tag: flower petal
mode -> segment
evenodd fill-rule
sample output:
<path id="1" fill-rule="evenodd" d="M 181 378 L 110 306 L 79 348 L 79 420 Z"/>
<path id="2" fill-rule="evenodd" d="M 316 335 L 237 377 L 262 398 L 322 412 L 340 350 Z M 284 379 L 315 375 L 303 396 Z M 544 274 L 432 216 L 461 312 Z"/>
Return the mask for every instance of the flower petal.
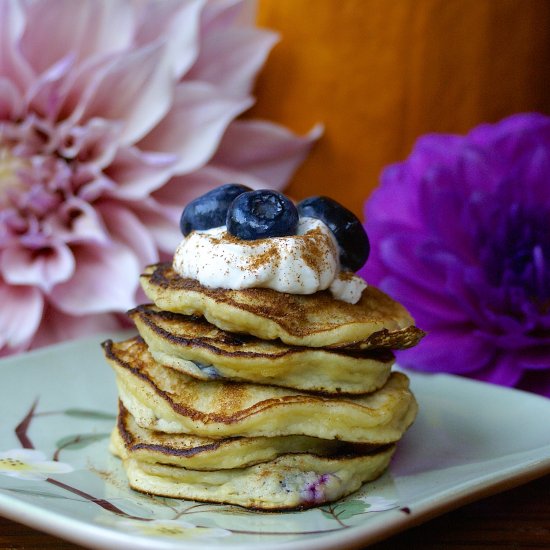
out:
<path id="1" fill-rule="evenodd" d="M 427 330 L 433 325 L 456 323 L 462 324 L 469 322 L 469 317 L 461 308 L 460 299 L 444 293 L 444 289 L 431 286 L 427 287 L 412 281 L 393 276 L 386 276 L 378 286 L 382 290 L 409 309 L 414 310 L 414 317 L 417 324 Z"/>
<path id="2" fill-rule="evenodd" d="M 174 171 L 178 159 L 176 154 L 144 152 L 136 147 L 120 148 L 112 163 L 104 172 L 116 184 L 109 190 L 108 195 L 117 198 L 134 200 L 147 197 L 154 190 L 162 186 Z"/>
<path id="3" fill-rule="evenodd" d="M 76 262 L 76 267 L 73 277 L 69 280 L 56 286 L 52 291 L 50 297 L 55 306 L 65 312 L 74 315 L 79 315 L 127 310 L 135 305 L 135 293 L 140 272 L 139 263 L 134 253 L 124 246 L 116 243 L 102 246 L 94 245 L 77 245 L 72 248 Z"/>
<path id="4" fill-rule="evenodd" d="M 408 368 L 432 372 L 449 372 L 457 374 L 470 374 L 481 370 L 491 364 L 495 354 L 494 349 L 489 345 L 484 337 L 470 327 L 448 326 L 443 325 L 438 327 L 434 326 L 416 347 L 397 354 L 399 364 Z"/>
<path id="5" fill-rule="evenodd" d="M 211 32 L 204 35 L 199 56 L 195 64 L 187 74 L 185 78 L 211 83 L 225 92 L 239 96 L 247 95 L 251 92 L 255 77 L 265 61 L 271 49 L 278 39 L 278 35 L 268 31 L 244 27 L 226 27 L 215 33 Z"/>
<path id="6" fill-rule="evenodd" d="M 375 266 L 379 268 L 373 281 L 412 311 L 419 324 L 429 329 L 431 322 L 453 322 L 461 324 L 469 321 L 473 324 L 482 325 L 485 318 L 480 303 L 480 297 L 472 290 L 477 288 L 471 277 L 473 276 L 459 260 L 445 250 L 433 245 L 425 235 L 419 232 L 412 231 L 407 233 L 396 233 L 392 236 L 381 238 L 370 260 L 360 273 L 371 280 L 369 276 Z"/>
<path id="7" fill-rule="evenodd" d="M 15 86 L 12 81 L 3 77 L 0 80 L 0 120 L 17 120 L 23 115 L 23 102 L 20 96 L 20 93 Z"/>
<path id="8" fill-rule="evenodd" d="M 540 393 L 540 394 L 550 398 L 550 373 L 548 369 L 544 370 L 527 371 L 519 382 L 518 387 L 528 391 Z"/>
<path id="9" fill-rule="evenodd" d="M 48 304 L 45 309 L 42 322 L 39 327 L 33 339 L 31 348 L 34 349 L 71 339 L 103 333 L 108 334 L 120 329 L 120 324 L 116 316 L 112 314 L 95 314 L 79 316 L 70 315 L 59 310 L 50 304 Z"/>
<path id="10" fill-rule="evenodd" d="M 499 155 L 506 153 L 515 156 L 518 152 L 518 148 L 522 149 L 526 144 L 528 148 L 532 148 L 533 142 L 530 138 L 534 137 L 537 142 L 550 139 L 550 119 L 541 113 L 519 113 L 510 116 L 502 120 L 496 124 L 482 124 L 473 129 L 468 136 L 474 143 L 487 150 L 498 150 Z"/>
<path id="11" fill-rule="evenodd" d="M 170 211 L 154 200 L 150 198 L 132 206 L 133 212 L 148 229 L 158 249 L 163 252 L 172 254 L 179 243 L 181 236 L 178 225 L 179 215 L 173 212 L 170 216 Z"/>
<path id="12" fill-rule="evenodd" d="M 98 206 L 98 210 L 102 217 L 112 239 L 116 242 L 121 243 L 134 252 L 141 269 L 147 265 L 157 262 L 159 258 L 155 243 L 148 229 L 130 209 L 121 204 L 111 201 L 106 201 Z"/>
<path id="13" fill-rule="evenodd" d="M 33 449 L 28 449 L 17 448 L 6 451 L 0 452 L 0 459 L 7 459 L 12 458 L 15 460 L 21 461 L 29 463 L 42 461 L 47 459 L 45 453 L 39 450 Z"/>
<path id="14" fill-rule="evenodd" d="M 81 164 L 92 164 L 97 168 L 103 168 L 109 165 L 113 159 L 119 146 L 118 140 L 120 135 L 121 126 L 120 123 L 97 118 L 93 118 L 84 125 L 71 128 L 64 138 L 58 149 L 60 154 L 67 159 L 75 159 Z"/>
<path id="15" fill-rule="evenodd" d="M 224 96 L 211 85 L 204 83 L 193 82 L 182 84 L 178 86 L 172 107 L 166 117 L 138 144 L 142 150 L 176 153 L 181 158 L 176 166 L 177 173 L 187 173 L 198 168 L 208 161 L 215 152 L 226 129 L 232 120 L 250 106 L 252 102 L 250 98 L 235 98 Z"/>
<path id="16" fill-rule="evenodd" d="M 365 205 L 364 212 L 365 226 L 369 235 L 373 236 L 375 242 L 378 235 L 388 234 L 384 227 L 393 226 L 404 228 L 418 228 L 420 224 L 418 213 L 419 208 L 416 190 L 418 184 L 402 163 L 385 168 L 382 174 L 382 184 L 373 191 Z"/>
<path id="17" fill-rule="evenodd" d="M 157 44 L 139 49 L 118 57 L 106 67 L 91 97 L 87 103 L 82 116 L 84 120 L 95 117 L 124 121 L 119 142 L 125 145 L 131 144 L 142 137 L 161 120 L 172 104 L 174 83 L 172 61 L 167 47 L 163 44 Z"/>
<path id="18" fill-rule="evenodd" d="M 98 2 L 94 0 L 46 0 L 39 2 L 32 2 L 27 5 L 27 27 L 21 42 L 24 54 L 38 73 L 46 70 L 69 52 L 73 53 L 78 61 L 93 55 L 104 54 L 121 50 L 129 46 L 132 38 L 134 26 L 133 11 L 127 2 Z M 56 31 L 52 38 L 52 29 Z"/>
<path id="19" fill-rule="evenodd" d="M 166 40 L 170 48 L 173 59 L 174 75 L 179 77 L 189 68 L 196 59 L 199 49 L 199 17 L 204 5 L 204 0 L 189 0 L 183 4 L 180 0 L 164 0 L 160 2 L 151 2 L 143 6 L 143 10 L 139 17 L 140 23 L 134 42 L 139 46 L 156 41 L 160 38 Z"/>
<path id="20" fill-rule="evenodd" d="M 207 2 L 201 14 L 201 27 L 203 34 L 207 34 L 211 33 L 216 34 L 222 31 L 229 26 L 238 26 L 240 27 L 253 25 L 256 19 L 256 8 L 255 3 L 245 0 L 217 0 L 214 2 Z"/>
<path id="21" fill-rule="evenodd" d="M 75 469 L 70 465 L 62 462 L 47 460 L 43 452 L 27 449 L 8 451 L 0 454 L 0 474 L 21 479 L 30 480 L 37 480 L 46 479 L 50 474 L 59 473 L 68 473 Z"/>
<path id="22" fill-rule="evenodd" d="M 51 217 L 44 221 L 44 226 L 49 234 L 55 235 L 57 239 L 61 240 L 67 243 L 96 243 L 100 244 L 109 242 L 109 237 L 101 219 L 91 204 L 77 197 L 72 197 L 65 201 Z"/>
<path id="23" fill-rule="evenodd" d="M 0 279 L 0 302 L 2 306 L 0 310 L 0 349 L 6 347 L 19 352 L 26 347 L 38 328 L 43 310 L 43 300 L 42 293 L 36 288 L 29 286 L 19 286 L 9 285 Z"/>
<path id="24" fill-rule="evenodd" d="M 523 372 L 517 361 L 517 357 L 513 355 L 500 355 L 492 362 L 482 369 L 470 374 L 473 378 L 480 380 L 496 384 L 512 387 L 516 385 L 522 376 Z"/>
<path id="25" fill-rule="evenodd" d="M 19 42 L 26 26 L 25 16 L 21 3 L 13 0 L 0 2 L 0 74 L 9 79 L 18 88 L 20 92 L 24 92 L 33 80 L 34 74 L 31 68 L 25 58 L 21 53 L 19 46 Z"/>
<path id="26" fill-rule="evenodd" d="M 190 201 L 218 186 L 231 182 L 238 182 L 254 189 L 260 189 L 265 187 L 265 183 L 245 173 L 234 170 L 207 165 L 189 174 L 174 177 L 153 193 L 152 198 L 164 208 L 166 212 L 174 222 L 178 222 L 183 208 Z"/>
<path id="27" fill-rule="evenodd" d="M 538 340 L 538 345 L 530 349 L 528 348 L 520 351 L 518 359 L 518 363 L 522 366 L 523 369 L 532 370 L 547 370 L 550 377 L 550 357 L 548 350 L 550 343 L 547 338 L 546 342 Z"/>
<path id="28" fill-rule="evenodd" d="M 369 494 L 369 495 L 358 498 L 366 504 L 368 508 L 368 512 L 378 512 L 387 510 L 392 509 L 398 507 L 398 501 L 391 499 L 386 499 L 385 497 L 374 495 Z"/>
<path id="29" fill-rule="evenodd" d="M 69 248 L 62 243 L 51 243 L 45 248 L 34 250 L 20 246 L 14 246 L 4 250 L 1 260 L 2 273 L 6 282 L 15 285 L 31 285 L 39 287 L 45 292 L 49 292 L 53 286 L 70 278 L 74 271 L 75 265 L 74 258 Z"/>
<path id="30" fill-rule="evenodd" d="M 213 166 L 229 167 L 246 172 L 263 181 L 268 188 L 281 189 L 287 182 L 297 167 L 303 160 L 316 140 L 321 136 L 322 126 L 317 126 L 305 137 L 298 137 L 285 128 L 272 123 L 256 120 L 239 121 L 232 123 L 224 136 L 218 151 L 212 160 Z"/>
<path id="31" fill-rule="evenodd" d="M 37 113 L 45 118 L 52 119 L 56 117 L 60 106 L 62 102 L 63 95 L 61 91 L 64 78 L 69 74 L 74 64 L 74 55 L 68 54 L 60 59 L 40 75 L 29 87 L 25 96 L 26 102 L 30 110 Z"/>

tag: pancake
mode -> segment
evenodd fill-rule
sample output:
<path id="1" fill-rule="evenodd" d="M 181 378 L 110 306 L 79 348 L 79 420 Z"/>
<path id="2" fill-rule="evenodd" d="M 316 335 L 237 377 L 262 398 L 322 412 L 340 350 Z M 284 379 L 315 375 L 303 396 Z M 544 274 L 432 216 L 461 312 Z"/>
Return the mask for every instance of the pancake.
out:
<path id="1" fill-rule="evenodd" d="M 117 423 L 112 433 L 110 446 L 113 453 L 124 459 L 133 458 L 140 462 L 168 464 L 189 469 L 207 471 L 248 467 L 255 464 L 272 460 L 284 454 L 308 453 L 320 456 L 339 456 L 353 454 L 365 454 L 374 450 L 377 446 L 349 444 L 348 443 L 305 436 L 256 437 L 248 438 L 238 437 L 222 439 L 215 439 L 185 434 L 168 434 L 143 428 L 138 425 L 123 404 L 119 401 L 119 411 Z"/>
<path id="2" fill-rule="evenodd" d="M 414 419 L 417 408 L 416 401 L 409 389 L 408 378 L 400 372 L 392 373 L 384 387 L 373 393 L 357 397 L 332 397 L 263 385 L 214 381 L 200 381 L 155 362 L 141 338 L 135 338 L 117 344 L 107 340 L 103 345 L 106 357 L 116 374 L 120 398 L 140 426 L 169 433 L 190 433 L 211 438 L 299 435 L 378 445 L 398 441 Z"/>
<path id="3" fill-rule="evenodd" d="M 387 348 L 402 349 L 415 346 L 425 333 L 413 325 L 414 321 L 405 308 L 374 287 L 368 285 L 357 305 L 334 299 L 328 290 L 309 295 L 294 295 L 263 288 L 236 290 L 206 288 L 194 280 L 182 278 L 174 272 L 168 262 L 148 267 L 141 277 L 141 284 L 146 294 L 160 309 L 182 314 L 203 316 L 211 323 L 226 331 L 250 334 L 265 340 L 280 339 L 288 345 L 312 347 L 345 347 L 357 349 Z"/>
<path id="4" fill-rule="evenodd" d="M 315 348 L 289 346 L 278 340 L 265 341 L 254 337 L 238 335 L 221 330 L 200 317 L 188 316 L 160 310 L 154 306 L 142 305 L 128 312 L 147 345 L 154 359 L 161 364 L 175 369 L 202 380 L 226 379 L 282 386 L 301 390 L 334 393 L 361 394 L 371 392 L 383 386 L 389 375 L 395 356 L 388 350 L 364 351 L 353 353 Z"/>
<path id="5" fill-rule="evenodd" d="M 274 460 L 249 467 L 206 472 L 157 463 L 142 462 L 131 457 L 122 461 L 131 487 L 138 491 L 167 497 L 191 499 L 197 501 L 234 504 L 259 510 L 271 510 L 306 509 L 339 499 L 355 491 L 365 482 L 378 478 L 387 467 L 394 451 L 394 445 L 389 445 L 370 454 L 332 458 L 306 454 L 292 454 L 280 456 Z"/>

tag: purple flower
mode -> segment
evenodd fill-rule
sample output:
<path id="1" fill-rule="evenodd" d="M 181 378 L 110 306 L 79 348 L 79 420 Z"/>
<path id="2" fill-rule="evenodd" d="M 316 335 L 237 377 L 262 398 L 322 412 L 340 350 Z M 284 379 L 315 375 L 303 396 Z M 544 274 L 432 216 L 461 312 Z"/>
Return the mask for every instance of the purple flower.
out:
<path id="1" fill-rule="evenodd" d="M 172 252 L 178 240 L 178 222 L 183 204 L 217 185 L 235 180 L 256 188 L 282 188 L 307 151 L 314 136 L 298 138 L 285 129 L 267 122 L 235 119 L 253 104 L 252 84 L 277 36 L 253 26 L 253 3 L 243 0 L 35 0 L 0 0 L 0 356 L 97 330 L 111 330 L 119 326 L 117 314 L 135 305 L 139 274 L 144 265 Z"/>
<path id="2" fill-rule="evenodd" d="M 481 125 L 466 136 L 429 135 L 419 139 L 408 160 L 385 169 L 381 184 L 366 204 L 366 225 L 373 247 L 371 257 L 361 273 L 369 282 L 377 285 L 405 305 L 428 334 L 418 347 L 398 355 L 402 366 L 426 371 L 454 373 L 509 386 L 516 386 L 550 396 L 550 118 L 537 114 L 522 114 L 510 117 L 494 125 Z"/>

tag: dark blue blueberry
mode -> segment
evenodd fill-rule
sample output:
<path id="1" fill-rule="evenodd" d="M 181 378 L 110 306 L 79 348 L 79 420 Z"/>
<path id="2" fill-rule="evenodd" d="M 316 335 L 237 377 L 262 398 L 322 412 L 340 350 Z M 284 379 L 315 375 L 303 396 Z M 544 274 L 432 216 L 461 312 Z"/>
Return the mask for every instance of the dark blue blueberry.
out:
<path id="1" fill-rule="evenodd" d="M 316 196 L 302 200 L 297 206 L 300 217 L 311 217 L 323 221 L 331 230 L 340 248 L 340 261 L 342 269 L 349 270 L 354 272 L 360 269 L 368 258 L 370 251 L 370 244 L 364 228 L 359 219 L 350 211 L 333 199 L 323 196 Z"/>
<path id="2" fill-rule="evenodd" d="M 246 240 L 252 240 L 265 238 L 286 236 L 295 234 L 298 222 L 298 213 L 294 204 L 283 195 L 275 191 L 267 190 L 258 190 L 241 194 L 233 201 L 228 211 L 226 224 L 229 233 L 236 237 Z"/>
<path id="3" fill-rule="evenodd" d="M 193 230 L 205 230 L 225 225 L 228 208 L 235 198 L 245 192 L 250 191 L 249 187 L 240 184 L 230 183 L 221 186 L 212 190 L 190 202 L 184 209 L 180 221 L 180 230 L 185 237 Z"/>

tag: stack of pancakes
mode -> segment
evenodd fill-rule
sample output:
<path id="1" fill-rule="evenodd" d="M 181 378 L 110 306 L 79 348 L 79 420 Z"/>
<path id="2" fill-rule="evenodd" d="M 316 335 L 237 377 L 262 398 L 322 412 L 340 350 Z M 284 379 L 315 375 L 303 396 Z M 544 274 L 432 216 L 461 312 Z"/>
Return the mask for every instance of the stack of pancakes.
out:
<path id="1" fill-rule="evenodd" d="M 140 306 L 129 312 L 139 331 L 139 336 L 120 343 L 104 342 L 105 355 L 116 373 L 120 399 L 119 417 L 111 442 L 111 450 L 122 459 L 132 488 L 146 493 L 211 502 L 230 503 L 256 509 L 274 510 L 306 508 L 338 499 L 358 489 L 366 481 L 377 478 L 387 467 L 397 442 L 416 417 L 417 405 L 404 374 L 390 371 L 394 360 L 391 350 L 414 346 L 423 335 L 405 309 L 380 291 L 369 286 L 355 305 L 334 299 L 327 290 L 310 295 L 290 295 L 267 289 L 210 289 L 176 274 L 168 263 L 149 267 L 141 278 L 142 287 L 153 304 Z"/>

